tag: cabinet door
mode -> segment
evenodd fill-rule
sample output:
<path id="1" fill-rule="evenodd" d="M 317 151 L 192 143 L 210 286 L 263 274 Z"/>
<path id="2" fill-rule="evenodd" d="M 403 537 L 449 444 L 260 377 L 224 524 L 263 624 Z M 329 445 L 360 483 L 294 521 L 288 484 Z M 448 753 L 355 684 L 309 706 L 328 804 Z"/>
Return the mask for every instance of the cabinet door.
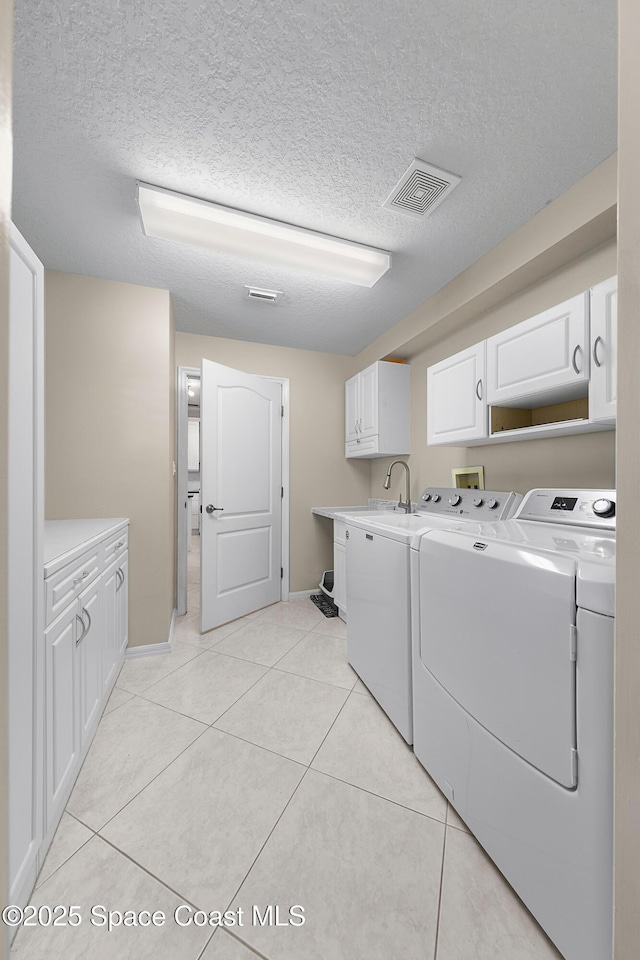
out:
<path id="1" fill-rule="evenodd" d="M 119 657 L 123 656 L 128 643 L 128 591 L 129 587 L 128 574 L 128 550 L 121 559 L 119 567 L 120 575 L 120 583 L 117 589 L 117 619 L 118 629 Z"/>
<path id="2" fill-rule="evenodd" d="M 379 429 L 378 418 L 378 364 L 376 363 L 362 371 L 359 376 L 360 380 L 360 408 L 359 412 L 360 422 L 358 433 L 359 438 L 369 437 L 378 434 Z"/>
<path id="3" fill-rule="evenodd" d="M 82 593 L 78 601 L 78 610 L 83 626 L 78 637 L 76 650 L 78 707 L 80 730 L 80 747 L 83 748 L 92 735 L 98 721 L 103 692 L 102 673 L 103 624 L 102 619 L 102 578 Z"/>
<path id="4" fill-rule="evenodd" d="M 584 395 L 584 385 L 589 377 L 589 343 L 588 336 L 589 294 L 586 292 L 570 299 L 498 334 L 487 340 L 487 404 L 499 404 L 519 400 L 535 399 L 540 406 L 552 402 L 557 398 L 553 395 L 562 388 L 575 388 L 573 392 L 563 389 L 563 399 L 570 399 L 574 396 Z"/>
<path id="5" fill-rule="evenodd" d="M 485 357 L 485 343 L 484 341 L 428 368 L 427 375 L 427 443 L 432 445 L 448 443 L 462 443 L 487 436 L 487 407 L 484 397 Z"/>
<path id="6" fill-rule="evenodd" d="M 360 414 L 360 401 L 359 397 L 360 383 L 360 376 L 356 375 L 345 383 L 345 438 L 346 442 L 357 439 L 359 435 L 358 430 Z"/>
<path id="7" fill-rule="evenodd" d="M 616 416 L 617 376 L 617 277 L 613 277 L 594 287 L 591 292 L 591 350 L 592 362 L 589 389 L 589 419 L 594 420 L 614 420 Z"/>
<path id="8" fill-rule="evenodd" d="M 117 561 L 106 570 L 101 580 L 103 597 L 103 691 L 105 695 L 113 684 L 118 668 L 120 657 L 120 633 L 117 592 L 121 579 L 119 569 L 121 561 Z"/>
<path id="9" fill-rule="evenodd" d="M 46 737 L 46 794 L 45 799 L 46 833 L 51 825 L 59 819 L 74 781 L 79 755 L 76 689 L 76 639 L 80 636 L 78 603 L 73 603 L 45 633 Z"/>
<path id="10" fill-rule="evenodd" d="M 334 602 L 344 615 L 346 613 L 346 554 L 344 545 L 334 542 Z"/>

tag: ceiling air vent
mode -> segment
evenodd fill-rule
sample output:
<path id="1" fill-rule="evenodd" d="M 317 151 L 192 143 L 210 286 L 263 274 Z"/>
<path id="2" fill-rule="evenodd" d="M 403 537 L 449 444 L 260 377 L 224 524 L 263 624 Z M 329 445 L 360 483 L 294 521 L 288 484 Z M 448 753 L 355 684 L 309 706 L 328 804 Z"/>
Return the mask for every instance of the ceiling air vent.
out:
<path id="1" fill-rule="evenodd" d="M 448 195 L 460 181 L 460 177 L 437 168 L 419 159 L 415 159 L 385 201 L 383 207 L 417 219 L 422 219 L 429 215 Z"/>
<path id="2" fill-rule="evenodd" d="M 275 303 L 280 295 L 281 291 L 258 288 L 249 286 L 245 286 L 246 294 L 247 298 L 252 300 L 259 301 L 266 303 Z"/>

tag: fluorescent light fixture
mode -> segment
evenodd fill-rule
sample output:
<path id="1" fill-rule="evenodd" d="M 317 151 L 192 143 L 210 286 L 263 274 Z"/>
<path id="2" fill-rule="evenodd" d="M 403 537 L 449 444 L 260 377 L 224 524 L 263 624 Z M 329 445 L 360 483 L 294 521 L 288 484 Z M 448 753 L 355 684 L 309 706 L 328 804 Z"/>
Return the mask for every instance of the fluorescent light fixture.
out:
<path id="1" fill-rule="evenodd" d="M 138 181 L 136 195 L 144 233 L 148 236 L 207 247 L 228 254 L 270 262 L 371 288 L 391 266 L 391 254 L 377 249 L 187 196 Z"/>

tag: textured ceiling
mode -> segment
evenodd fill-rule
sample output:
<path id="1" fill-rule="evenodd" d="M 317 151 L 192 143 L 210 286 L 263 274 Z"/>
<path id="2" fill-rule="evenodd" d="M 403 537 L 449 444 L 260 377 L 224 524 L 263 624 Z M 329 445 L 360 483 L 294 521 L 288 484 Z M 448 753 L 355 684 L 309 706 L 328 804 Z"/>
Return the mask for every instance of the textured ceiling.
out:
<path id="1" fill-rule="evenodd" d="M 171 289 L 178 330 L 343 353 L 359 351 L 616 150 L 616 0 L 209 0 L 122 0 L 17 0 L 14 99 L 15 168 L 14 219 L 47 267 Z M 136 179 L 393 251 L 393 268 L 371 290 L 142 236 L 133 194 Z M 415 156 L 462 176 L 462 184 L 422 223 L 381 208 L 390 190 Z M 268 305 L 243 300 L 245 283 L 285 291 L 280 303 Z"/>

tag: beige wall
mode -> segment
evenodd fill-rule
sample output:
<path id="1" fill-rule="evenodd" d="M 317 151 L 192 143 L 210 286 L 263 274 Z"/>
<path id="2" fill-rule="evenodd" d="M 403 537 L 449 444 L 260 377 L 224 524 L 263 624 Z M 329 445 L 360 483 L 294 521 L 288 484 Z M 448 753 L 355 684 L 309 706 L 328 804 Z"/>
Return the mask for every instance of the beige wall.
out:
<path id="1" fill-rule="evenodd" d="M 130 521 L 130 602 L 129 647 L 167 641 L 174 603 L 174 443 L 171 351 L 173 332 L 168 291 L 69 274 L 47 271 L 45 280 L 46 396 L 45 510 L 47 519 L 94 517 L 128 517 Z"/>
<path id="2" fill-rule="evenodd" d="M 352 374 L 354 359 L 350 357 L 205 336 L 176 333 L 176 365 L 198 367 L 202 357 L 251 373 L 290 379 L 290 588 L 293 592 L 316 588 L 322 571 L 332 567 L 332 521 L 311 515 L 312 506 L 351 505 L 366 503 L 370 485 L 370 463 L 344 459 L 344 382 Z"/>
<path id="3" fill-rule="evenodd" d="M 640 396 L 638 372 L 640 368 L 640 184 L 638 176 L 640 164 L 640 60 L 637 55 L 640 36 L 640 5 L 637 0 L 619 0 L 619 291 L 618 446 L 617 457 L 619 513 L 617 546 L 615 744 L 615 960 L 636 960 L 640 951 L 640 659 L 640 592 L 638 588 L 640 527 L 640 505 L 638 501 L 638 477 L 640 473 Z"/>
<path id="4" fill-rule="evenodd" d="M 8 797 L 6 772 L 8 768 L 7 749 L 8 694 L 7 685 L 8 663 L 7 611 L 7 525 L 8 503 L 7 479 L 8 471 L 8 373 L 7 368 L 9 323 L 8 318 L 9 231 L 12 179 L 12 120 L 11 116 L 13 5 L 9 0 L 0 0 L 0 546 L 0 705 L 0 823 L 0 903 L 6 904 L 7 848 L 7 819 Z M 0 925 L 0 959 L 6 956 L 6 933 Z"/>
<path id="5" fill-rule="evenodd" d="M 485 470 L 486 489 L 525 491 L 536 486 L 614 486 L 614 430 L 559 438 L 515 442 L 473 447 L 426 446 L 426 372 L 428 366 L 527 318 L 582 291 L 616 273 L 616 244 L 612 241 L 479 317 L 451 335 L 446 336 L 411 358 L 412 398 L 412 454 L 408 461 L 412 472 L 412 495 L 414 500 L 426 485 L 451 486 L 451 468 L 458 466 L 483 465 Z M 371 496 L 380 496 L 389 460 L 373 461 Z M 394 496 L 404 489 L 404 479 L 398 474 L 392 483 L 391 491 Z"/>

